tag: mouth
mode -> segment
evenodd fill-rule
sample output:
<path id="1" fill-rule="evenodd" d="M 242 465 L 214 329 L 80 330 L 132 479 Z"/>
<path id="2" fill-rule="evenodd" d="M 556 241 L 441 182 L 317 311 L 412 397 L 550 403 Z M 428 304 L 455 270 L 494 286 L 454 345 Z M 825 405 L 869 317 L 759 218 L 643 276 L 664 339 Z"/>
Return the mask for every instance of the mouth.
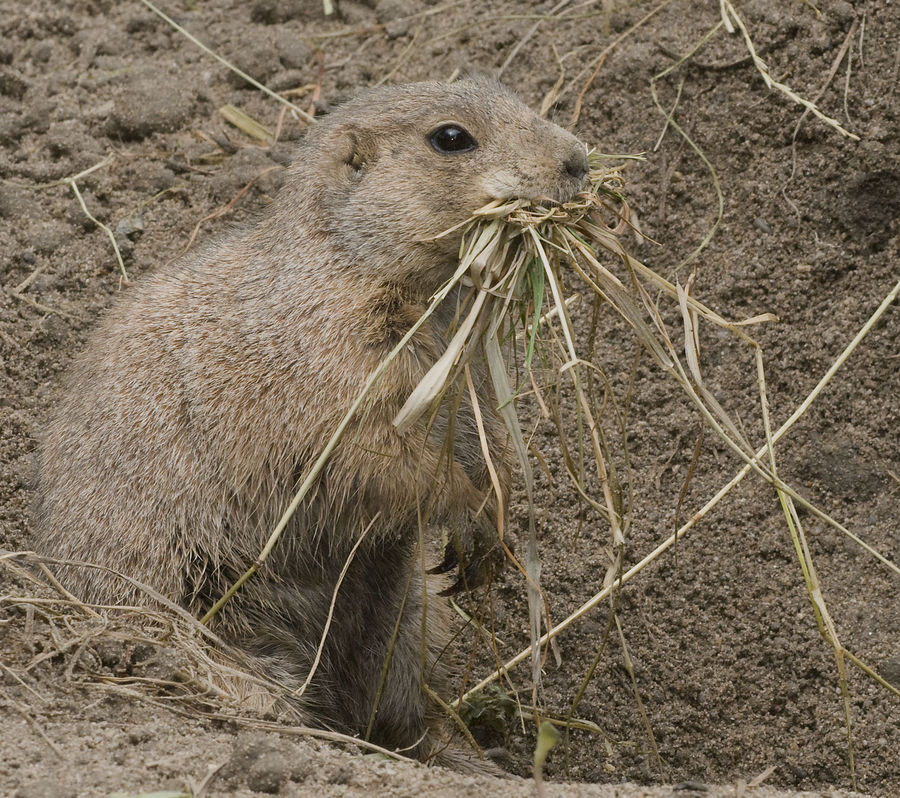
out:
<path id="1" fill-rule="evenodd" d="M 563 204 L 570 201 L 585 188 L 586 172 L 575 175 L 566 171 L 552 186 L 547 184 L 535 185 L 535 181 L 523 186 L 522 176 L 505 171 L 483 176 L 481 186 L 485 204 L 496 201 L 503 202 L 523 200 L 537 204 Z"/>
<path id="2" fill-rule="evenodd" d="M 558 204 L 564 204 L 575 199 L 578 194 L 582 192 L 585 188 L 586 180 L 584 176 L 577 179 L 572 179 L 569 186 L 561 187 L 555 199 Z"/>
<path id="3" fill-rule="evenodd" d="M 555 190 L 528 197 L 518 197 L 538 205 L 562 205 L 572 201 L 586 188 L 586 182 L 584 178 L 574 179 L 566 180 L 564 184 L 557 186 Z"/>

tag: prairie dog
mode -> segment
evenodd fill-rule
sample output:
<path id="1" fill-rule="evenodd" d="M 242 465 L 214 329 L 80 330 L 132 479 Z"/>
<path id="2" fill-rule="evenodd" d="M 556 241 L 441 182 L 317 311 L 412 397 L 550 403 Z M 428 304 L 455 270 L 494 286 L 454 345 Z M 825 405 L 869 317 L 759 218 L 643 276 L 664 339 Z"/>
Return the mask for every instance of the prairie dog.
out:
<path id="1" fill-rule="evenodd" d="M 461 233 L 434 239 L 492 199 L 548 197 L 563 202 L 580 189 L 587 171 L 586 148 L 574 136 L 536 115 L 500 84 L 486 79 L 466 79 L 449 85 L 433 82 L 375 89 L 335 110 L 309 132 L 277 198 L 257 223 L 140 280 L 112 309 L 71 371 L 67 390 L 47 427 L 41 455 L 36 547 L 49 555 L 106 564 L 201 614 L 252 564 L 303 477 L 381 360 L 424 311 L 430 295 L 454 272 Z M 476 560 L 490 545 L 491 486 L 469 400 L 464 396 L 452 426 L 444 407 L 428 430 L 424 420 L 402 437 L 391 421 L 445 345 L 452 309 L 440 311 L 419 331 L 373 391 L 265 565 L 226 606 L 215 623 L 220 634 L 250 652 L 266 672 L 295 687 L 308 675 L 340 570 L 364 528 L 372 524 L 343 582 L 320 665 L 300 707 L 307 721 L 371 738 L 385 746 L 410 747 L 425 759 L 441 747 L 442 725 L 429 707 L 422 681 L 440 687 L 446 667 L 435 659 L 445 625 L 437 597 L 428 600 L 419 561 L 420 518 L 450 528 Z M 105 571 L 72 568 L 65 573 L 65 585 L 87 600 L 105 603 L 146 602 L 140 592 Z M 506 491 L 505 436 L 476 363 L 480 406 Z M 393 649 L 375 713 L 376 696 L 392 638 Z"/>

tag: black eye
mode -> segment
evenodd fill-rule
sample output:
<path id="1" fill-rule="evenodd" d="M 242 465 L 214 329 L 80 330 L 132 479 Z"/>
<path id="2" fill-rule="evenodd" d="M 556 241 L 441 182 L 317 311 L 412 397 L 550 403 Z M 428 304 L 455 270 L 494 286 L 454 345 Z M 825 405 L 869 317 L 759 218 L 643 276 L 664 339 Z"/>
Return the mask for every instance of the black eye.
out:
<path id="1" fill-rule="evenodd" d="M 477 148 L 478 144 L 474 138 L 465 129 L 458 125 L 450 123 L 441 125 L 429 134 L 428 140 L 435 151 L 442 154 L 452 154 L 468 152 Z"/>

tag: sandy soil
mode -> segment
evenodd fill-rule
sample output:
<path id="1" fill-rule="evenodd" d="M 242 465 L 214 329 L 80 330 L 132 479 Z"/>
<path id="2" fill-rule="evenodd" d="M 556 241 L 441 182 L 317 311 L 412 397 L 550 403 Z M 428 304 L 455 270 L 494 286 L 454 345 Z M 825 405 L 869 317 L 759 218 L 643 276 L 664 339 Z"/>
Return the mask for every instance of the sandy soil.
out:
<path id="1" fill-rule="evenodd" d="M 645 2 L 569 3 L 547 18 L 553 3 L 340 2 L 341 17 L 326 20 L 317 0 L 168 2 L 178 23 L 258 79 L 309 107 L 316 85 L 318 113 L 375 82 L 449 77 L 458 67 L 497 71 L 536 108 L 565 68 L 565 89 L 550 115 L 566 125 L 600 54 L 609 53 L 585 92 L 575 132 L 605 152 L 646 153 L 646 161 L 628 166 L 628 196 L 651 243 L 634 241 L 635 254 L 662 274 L 696 275 L 695 294 L 730 319 L 772 311 L 780 320 L 751 330 L 763 351 L 774 426 L 790 416 L 900 278 L 900 8 L 892 0 L 748 1 L 738 7 L 770 71 L 860 137 L 855 142 L 809 115 L 799 124 L 803 108 L 765 87 L 739 35 L 719 29 L 691 59 L 656 83 L 660 103 L 675 114 L 657 149 L 666 120 L 652 100 L 651 78 L 676 62 L 721 20 L 717 4 L 673 0 L 632 30 L 656 6 Z M 137 3 L 102 0 L 1 0 L 0 13 L 0 549 L 27 549 L 34 450 L 68 363 L 119 291 L 140 290 L 140 280 L 123 287 L 112 247 L 61 179 L 104 163 L 77 183 L 88 210 L 112 229 L 132 279 L 183 252 L 198 224 L 198 241 L 269 202 L 303 126 Z M 551 795 L 732 795 L 772 767 L 763 788 L 746 788 L 747 795 L 774 795 L 768 787 L 829 793 L 851 788 L 846 729 L 833 651 L 821 638 L 777 496 L 764 482 L 748 477 L 686 537 L 624 587 L 616 607 L 623 634 L 606 637 L 609 604 L 600 606 L 563 634 L 544 671 L 543 711 L 564 718 L 594 665 L 574 714 L 604 732 L 576 731 L 551 753 L 545 769 Z M 4 567 L 0 616 L 0 793 L 30 798 L 176 789 L 209 795 L 523 795 L 534 786 L 391 762 L 226 716 L 212 695 L 201 710 L 169 697 L 182 665 L 164 645 L 110 640 L 102 629 L 14 599 L 33 587 Z M 900 313 L 894 304 L 779 446 L 781 477 L 884 555 L 887 566 L 807 511 L 801 516 L 842 644 L 895 685 L 900 684 L 900 445 Z M 703 436 L 687 490 L 678 503 L 702 424 L 682 394 L 639 352 L 625 324 L 608 312 L 601 314 L 596 358 L 627 414 L 628 486 L 634 497 L 626 565 L 637 562 L 709 499 L 742 465 L 711 433 Z M 608 531 L 567 482 L 549 426 L 539 425 L 534 439 L 549 465 L 537 472 L 542 554 L 552 620 L 558 622 L 600 588 L 608 561 Z M 874 795 L 900 795 L 900 698 L 850 664 L 848 683 L 858 790 Z M 704 331 L 701 360 L 708 385 L 756 446 L 762 442 L 753 352 L 728 333 Z M 508 572 L 487 601 L 504 660 L 528 643 L 522 582 Z M 510 772 L 528 777 L 535 738 L 533 723 L 491 711 L 476 732 L 485 744 L 505 747 Z M 226 123 L 218 110 L 228 102 L 280 133 L 278 144 L 263 147 Z M 711 230 L 718 208 L 713 176 L 679 129 L 683 129 L 714 168 L 724 201 L 723 220 L 698 260 L 673 272 Z M 474 651 L 468 684 L 491 670 L 491 655 L 465 634 L 460 648 Z M 513 669 L 508 686 L 530 694 L 527 669 Z M 205 218 L 234 201 L 228 215 Z"/>

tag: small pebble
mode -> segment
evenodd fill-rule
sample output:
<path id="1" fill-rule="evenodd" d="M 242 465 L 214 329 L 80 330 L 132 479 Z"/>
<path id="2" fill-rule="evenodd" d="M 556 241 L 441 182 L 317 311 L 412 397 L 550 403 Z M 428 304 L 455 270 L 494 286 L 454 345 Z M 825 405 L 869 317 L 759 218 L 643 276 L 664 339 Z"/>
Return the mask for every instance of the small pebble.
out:
<path id="1" fill-rule="evenodd" d="M 755 227 L 763 232 L 770 235 L 773 231 L 771 226 L 766 220 L 761 217 L 756 217 L 753 222 Z"/>
<path id="2" fill-rule="evenodd" d="M 274 750 L 263 753 L 251 766 L 247 773 L 246 782 L 248 787 L 252 790 L 267 793 L 278 793 L 283 785 L 289 780 L 291 767 L 287 757 L 280 751 Z"/>

